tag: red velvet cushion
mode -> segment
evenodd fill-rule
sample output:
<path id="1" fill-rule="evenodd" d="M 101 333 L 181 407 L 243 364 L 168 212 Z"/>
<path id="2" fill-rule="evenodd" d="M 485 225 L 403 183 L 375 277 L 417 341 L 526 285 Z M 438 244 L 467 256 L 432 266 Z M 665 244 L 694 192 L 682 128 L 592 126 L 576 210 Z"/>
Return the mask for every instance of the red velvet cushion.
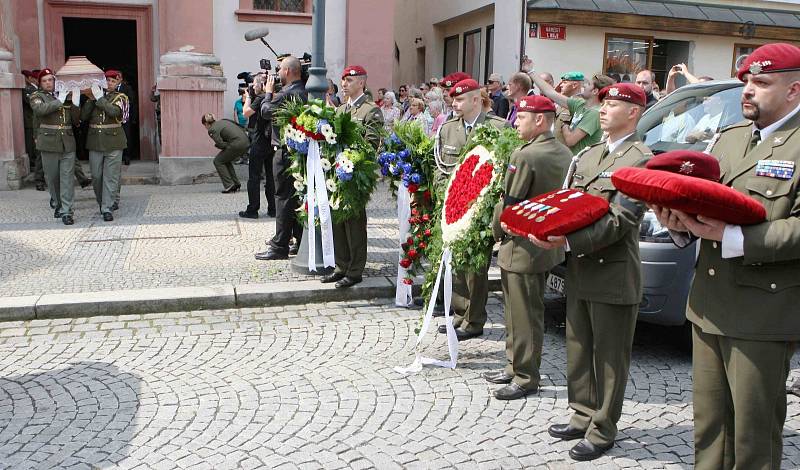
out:
<path id="1" fill-rule="evenodd" d="M 616 170 L 612 176 L 612 182 L 617 189 L 631 198 L 692 214 L 702 215 L 723 221 L 730 224 L 743 225 L 758 223 L 766 219 L 766 212 L 761 203 L 723 184 L 700 178 L 664 171 L 629 167 Z"/>
<path id="2" fill-rule="evenodd" d="M 609 204 L 605 199 L 575 190 L 569 189 L 562 189 L 543 194 L 532 199 L 515 204 L 504 209 L 500 221 L 507 224 L 511 231 L 522 234 L 532 234 L 540 240 L 545 240 L 550 236 L 559 236 L 566 235 L 589 225 L 596 221 L 608 212 Z M 533 204 L 545 205 L 542 210 L 538 210 Z"/>

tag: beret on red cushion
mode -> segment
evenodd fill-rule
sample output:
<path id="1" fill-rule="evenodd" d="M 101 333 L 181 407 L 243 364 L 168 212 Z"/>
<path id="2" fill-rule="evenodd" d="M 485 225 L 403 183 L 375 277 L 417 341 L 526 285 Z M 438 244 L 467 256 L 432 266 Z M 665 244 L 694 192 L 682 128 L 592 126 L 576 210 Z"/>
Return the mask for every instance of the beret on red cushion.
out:
<path id="1" fill-rule="evenodd" d="M 758 223 L 766 219 L 766 209 L 757 201 L 723 184 L 701 178 L 659 170 L 628 167 L 616 170 L 612 176 L 612 183 L 617 189 L 631 198 L 692 214 L 707 216 L 730 224 L 743 225 Z"/>
<path id="2" fill-rule="evenodd" d="M 506 208 L 501 215 L 500 221 L 506 223 L 511 231 L 522 234 L 532 234 L 540 240 L 545 240 L 550 236 L 563 236 L 590 225 L 605 215 L 609 209 L 609 204 L 605 199 L 575 190 L 569 189 L 562 189 L 540 195 L 532 199 L 515 204 Z"/>

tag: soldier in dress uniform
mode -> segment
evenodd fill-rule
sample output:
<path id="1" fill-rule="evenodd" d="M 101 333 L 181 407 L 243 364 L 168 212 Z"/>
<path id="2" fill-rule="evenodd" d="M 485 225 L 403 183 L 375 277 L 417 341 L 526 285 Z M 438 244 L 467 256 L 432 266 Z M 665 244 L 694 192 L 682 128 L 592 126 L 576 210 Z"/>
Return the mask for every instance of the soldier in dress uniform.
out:
<path id="1" fill-rule="evenodd" d="M 474 79 L 465 79 L 454 84 L 448 93 L 454 98 L 453 107 L 456 117 L 443 123 L 436 136 L 435 150 L 436 166 L 435 178 L 436 198 L 441 201 L 451 172 L 458 164 L 460 155 L 472 132 L 477 125 L 487 125 L 502 128 L 507 125 L 504 119 L 486 114 L 482 109 L 480 86 Z M 454 273 L 452 306 L 454 311 L 454 327 L 459 340 L 465 340 L 482 335 L 487 316 L 485 308 L 488 296 L 488 264 L 480 273 Z M 444 324 L 438 331 L 445 333 Z M 492 247 L 485 247 L 488 254 Z"/>
<path id="2" fill-rule="evenodd" d="M 55 204 L 54 218 L 61 218 L 65 226 L 74 224 L 73 212 L 75 151 L 76 147 L 72 126 L 79 122 L 79 109 L 69 99 L 70 92 L 54 93 L 55 85 L 55 76 L 51 69 L 43 69 L 38 78 L 40 89 L 32 94 L 30 100 L 32 110 L 38 121 L 36 145 L 41 154 L 44 174 L 51 197 Z M 71 98 L 77 101 L 78 97 Z"/>
<path id="3" fill-rule="evenodd" d="M 81 113 L 81 120 L 88 123 L 88 130 L 86 147 L 89 151 L 90 167 L 93 180 L 93 188 L 104 221 L 112 221 L 115 196 L 119 193 L 120 177 L 120 167 L 122 163 L 122 151 L 127 145 L 127 138 L 122 126 L 122 120 L 127 106 L 127 96 L 113 89 L 104 92 L 99 86 L 95 86 L 84 92 L 86 99 L 82 106 Z"/>
<path id="4" fill-rule="evenodd" d="M 361 212 L 352 219 L 339 223 L 333 223 L 333 231 L 335 262 L 336 266 L 334 272 L 322 278 L 320 282 L 327 283 L 335 282 L 335 288 L 347 288 L 361 282 L 367 259 L 367 223 L 366 208 L 362 208 Z M 343 72 L 341 80 L 341 87 L 345 101 L 335 109 L 337 113 L 350 113 L 355 122 L 374 124 L 382 129 L 383 125 L 383 116 L 381 111 L 365 93 L 367 77 L 367 72 L 363 67 L 356 65 L 346 67 Z M 367 139 L 377 151 L 381 143 L 380 135 L 367 134 Z"/>
<path id="5" fill-rule="evenodd" d="M 797 170 L 800 159 L 800 48 L 793 45 L 776 43 L 758 47 L 742 64 L 736 76 L 745 83 L 741 101 L 745 122 L 729 127 L 716 136 L 711 153 L 720 160 L 721 182 L 761 202 L 767 213 L 766 222 L 745 226 L 728 225 L 719 220 L 653 207 L 661 223 L 671 229 L 677 244 L 685 246 L 691 241 L 685 232 L 701 239 L 696 271 L 688 303 L 687 317 L 693 324 L 693 386 L 695 437 L 695 465 L 697 469 L 777 469 L 781 467 L 783 430 L 787 412 L 786 383 L 795 343 L 800 339 L 800 316 L 796 315 L 800 289 L 800 175 Z"/>
<path id="6" fill-rule="evenodd" d="M 245 152 L 249 145 L 249 139 L 244 129 L 237 123 L 229 119 L 223 119 L 217 120 L 213 114 L 208 113 L 202 116 L 201 122 L 206 128 L 215 145 L 220 151 L 214 158 L 213 162 L 223 184 L 223 189 L 220 193 L 227 194 L 234 193 L 242 187 L 232 163 Z"/>
<path id="7" fill-rule="evenodd" d="M 523 235 L 510 232 L 500 221 L 500 215 L 505 208 L 561 187 L 572 155 L 570 149 L 556 140 L 550 130 L 555 119 L 556 106 L 550 99 L 542 96 L 521 97 L 515 104 L 517 130 L 521 138 L 528 141 L 511 155 L 504 183 L 504 197 L 495 207 L 493 229 L 495 236 L 501 243 L 498 255 L 504 299 L 504 309 L 506 321 L 506 354 L 508 362 L 504 370 L 484 373 L 483 377 L 489 382 L 508 385 L 495 391 L 493 396 L 502 400 L 517 399 L 538 391 L 540 377 L 539 373 L 544 335 L 544 289 L 546 272 L 564 260 L 563 250 L 543 250 L 535 246 Z"/>
<path id="8" fill-rule="evenodd" d="M 600 124 L 609 137 L 573 158 L 566 182 L 569 187 L 607 199 L 612 204 L 608 214 L 589 226 L 563 237 L 551 237 L 546 241 L 528 237 L 541 248 L 567 247 L 566 295 L 567 299 L 567 326 L 566 331 L 568 399 L 574 413 L 569 423 L 549 426 L 550 436 L 565 440 L 582 439 L 568 452 L 573 459 L 582 461 L 596 459 L 613 446 L 629 373 L 630 357 L 639 304 L 642 297 L 642 284 L 638 241 L 639 225 L 646 208 L 618 193 L 610 180 L 613 172 L 622 167 L 643 166 L 652 154 L 636 135 L 636 126 L 645 108 L 646 100 L 643 90 L 636 85 L 624 83 L 605 87 L 601 92 Z"/>
<path id="9" fill-rule="evenodd" d="M 41 164 L 41 157 L 36 149 L 34 137 L 35 135 L 35 129 L 33 112 L 30 105 L 30 98 L 33 93 L 38 90 L 38 82 L 37 75 L 38 71 L 23 70 L 22 73 L 25 77 L 26 84 L 23 93 L 23 113 L 25 136 L 25 142 L 26 152 L 29 158 L 32 175 L 35 185 L 37 191 L 45 191 L 45 185 L 44 176 Z"/>

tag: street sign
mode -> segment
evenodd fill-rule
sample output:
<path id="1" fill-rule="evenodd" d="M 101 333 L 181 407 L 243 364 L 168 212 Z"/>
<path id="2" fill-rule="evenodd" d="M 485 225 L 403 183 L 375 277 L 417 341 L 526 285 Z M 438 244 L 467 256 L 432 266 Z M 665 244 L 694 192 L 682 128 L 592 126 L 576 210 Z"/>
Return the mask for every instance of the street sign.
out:
<path id="1" fill-rule="evenodd" d="M 540 39 L 557 40 L 566 40 L 566 25 L 562 24 L 554 24 L 542 23 L 540 26 L 539 37 Z"/>
<path id="2" fill-rule="evenodd" d="M 537 35 L 538 29 L 538 23 L 530 23 L 529 26 L 529 37 L 532 38 L 536 38 L 538 34 Z"/>

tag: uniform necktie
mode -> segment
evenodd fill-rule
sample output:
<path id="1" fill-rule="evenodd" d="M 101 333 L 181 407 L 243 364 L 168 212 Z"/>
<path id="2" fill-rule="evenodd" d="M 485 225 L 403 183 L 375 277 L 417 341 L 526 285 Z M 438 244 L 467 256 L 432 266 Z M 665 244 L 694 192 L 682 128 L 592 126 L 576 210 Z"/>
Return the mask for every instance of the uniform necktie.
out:
<path id="1" fill-rule="evenodd" d="M 754 149 L 760 142 L 761 138 L 760 132 L 757 128 L 753 133 L 753 135 L 751 139 L 750 140 L 749 146 L 748 153 Z"/>
<path id="2" fill-rule="evenodd" d="M 351 108 L 351 105 L 349 101 L 345 106 L 345 112 L 349 112 Z"/>
<path id="3" fill-rule="evenodd" d="M 471 133 L 472 127 L 471 125 L 467 125 L 466 128 L 466 134 L 469 135 Z"/>

